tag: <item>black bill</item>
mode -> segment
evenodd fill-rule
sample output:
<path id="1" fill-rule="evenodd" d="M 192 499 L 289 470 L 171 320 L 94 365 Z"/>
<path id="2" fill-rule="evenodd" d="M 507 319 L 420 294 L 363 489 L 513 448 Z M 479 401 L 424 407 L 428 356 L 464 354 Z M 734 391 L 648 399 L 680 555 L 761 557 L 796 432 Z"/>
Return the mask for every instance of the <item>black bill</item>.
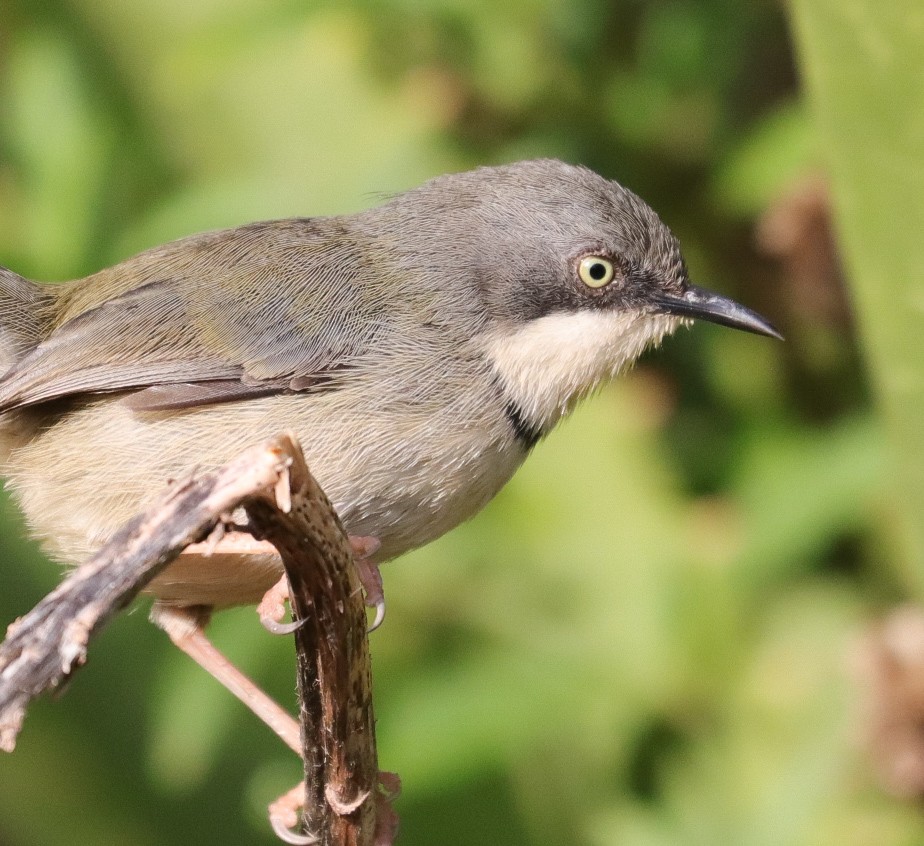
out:
<path id="1" fill-rule="evenodd" d="M 783 337 L 775 327 L 760 315 L 730 299 L 690 284 L 683 294 L 675 297 L 670 295 L 660 294 L 654 298 L 654 303 L 660 312 L 678 316 L 705 320 L 721 325 L 783 340 Z"/>

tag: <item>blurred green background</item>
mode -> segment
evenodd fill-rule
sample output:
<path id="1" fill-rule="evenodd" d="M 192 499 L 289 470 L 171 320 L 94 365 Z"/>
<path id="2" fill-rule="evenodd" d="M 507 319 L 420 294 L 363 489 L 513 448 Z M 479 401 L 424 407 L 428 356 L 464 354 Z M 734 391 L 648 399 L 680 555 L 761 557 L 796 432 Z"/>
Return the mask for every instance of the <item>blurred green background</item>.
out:
<path id="1" fill-rule="evenodd" d="M 403 775 L 401 844 L 639 844 L 924 844 L 924 823 L 915 804 L 891 798 L 879 787 L 864 747 L 863 681 L 850 668 L 869 622 L 924 590 L 924 342 L 924 238 L 924 9 L 915 0 L 794 0 L 789 8 L 773 0 L 510 0 L 348 0 L 335 3 L 286 0 L 4 0 L 0 6 L 0 263 L 37 279 L 73 278 L 180 235 L 264 218 L 351 212 L 442 172 L 543 154 L 586 164 L 642 194 L 679 235 L 695 278 L 765 313 L 787 336 L 785 345 L 703 324 L 672 339 L 554 432 L 486 512 L 444 539 L 385 568 L 390 618 L 372 638 L 381 766 Z M 34 705 L 14 755 L 0 758 L 0 844 L 272 844 L 264 806 L 300 778 L 300 765 L 281 744 L 149 625 L 143 602 L 104 631 L 64 697 Z M 212 625 L 216 641 L 283 701 L 295 706 L 292 644 L 264 634 L 249 608 L 222 613 Z M 24 537 L 16 508 L 2 501 L 0 624 L 28 610 L 61 576 Z"/>

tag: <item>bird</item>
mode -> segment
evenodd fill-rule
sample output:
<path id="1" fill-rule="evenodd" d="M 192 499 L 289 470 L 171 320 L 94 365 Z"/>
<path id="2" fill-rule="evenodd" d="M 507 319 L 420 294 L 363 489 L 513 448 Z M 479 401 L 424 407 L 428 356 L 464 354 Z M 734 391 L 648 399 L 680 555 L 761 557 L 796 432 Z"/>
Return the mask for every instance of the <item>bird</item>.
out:
<path id="1" fill-rule="evenodd" d="M 34 282 L 0 267 L 0 474 L 51 557 L 72 566 L 89 556 L 156 496 L 169 480 L 219 467 L 247 447 L 290 429 L 301 440 L 308 462 L 368 568 L 363 584 L 378 605 L 375 566 L 430 542 L 477 513 L 501 489 L 538 443 L 587 395 L 628 368 L 642 352 L 695 318 L 779 339 L 779 332 L 756 312 L 693 284 L 678 241 L 649 205 L 627 188 L 584 167 L 546 158 L 443 175 L 353 215 L 274 220 L 188 237 L 146 251 L 82 279 L 54 284 Z M 155 621 L 208 668 L 201 628 L 211 610 L 260 602 L 283 576 L 280 558 L 245 538 L 208 554 L 182 555 L 150 583 Z"/>

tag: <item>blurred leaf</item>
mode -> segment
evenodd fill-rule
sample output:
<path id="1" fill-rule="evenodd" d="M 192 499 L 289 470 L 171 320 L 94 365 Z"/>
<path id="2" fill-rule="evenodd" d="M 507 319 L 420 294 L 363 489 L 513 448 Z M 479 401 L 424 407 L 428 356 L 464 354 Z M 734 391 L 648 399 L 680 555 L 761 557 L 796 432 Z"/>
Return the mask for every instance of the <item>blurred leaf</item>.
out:
<path id="1" fill-rule="evenodd" d="M 44 34 L 20 40 L 6 58 L 10 82 L 3 129 L 7 142 L 21 163 L 23 184 L 18 214 L 12 220 L 15 248 L 30 265 L 22 270 L 46 279 L 68 278 L 72 268 L 84 259 L 97 222 L 99 197 L 109 171 L 109 159 L 115 143 L 114 130 L 108 115 L 94 99 L 81 68 L 66 40 Z M 54 115 L 53 127 L 48 121 L 48 115 Z"/>
<path id="2" fill-rule="evenodd" d="M 725 707 L 680 747 L 681 754 L 668 757 L 660 767 L 656 796 L 664 813 L 652 814 L 650 805 L 624 799 L 599 814 L 592 822 L 595 843 L 643 843 L 709 846 L 720 842 L 752 846 L 792 846 L 820 842 L 813 838 L 817 816 L 839 807 L 845 788 L 851 783 L 855 752 L 848 729 L 846 705 L 851 695 L 841 658 L 853 634 L 857 610 L 845 593 L 818 588 L 770 603 L 750 623 L 756 634 L 749 647 L 749 670 L 735 679 Z"/>
<path id="3" fill-rule="evenodd" d="M 739 464 L 739 476 L 733 487 L 744 510 L 743 519 L 749 530 L 740 559 L 740 574 L 752 589 L 758 589 L 823 553 L 840 533 L 862 523 L 865 517 L 874 513 L 885 481 L 881 458 L 881 435 L 873 421 L 845 419 L 836 426 L 815 433 L 787 431 L 779 427 L 756 432 Z"/>
<path id="4" fill-rule="evenodd" d="M 112 846 L 128 843 L 144 846 L 158 842 L 148 829 L 143 802 L 136 802 L 142 785 L 107 767 L 94 750 L 96 740 L 73 730 L 73 725 L 45 719 L 39 714 L 19 741 L 15 760 L 0 759 L 0 817 L 5 843 L 40 844 L 67 846 L 78 843 Z M 35 790 L 39 785 L 45 785 L 39 802 Z M 70 766 L 68 762 L 79 762 L 81 766 Z"/>
<path id="5" fill-rule="evenodd" d="M 904 576 L 920 597 L 924 594 L 924 427 L 924 345 L 921 341 L 924 324 L 924 240 L 921 236 L 921 222 L 924 218 L 924 77 L 920 64 L 924 48 L 924 8 L 918 0 L 846 0 L 792 0 L 791 7 L 803 59 L 807 86 L 832 184 L 837 218 L 869 364 L 886 421 L 892 465 L 893 508 L 902 529 L 905 546 Z"/>
<path id="6" fill-rule="evenodd" d="M 165 198 L 127 232 L 119 252 L 123 254 L 195 231 L 239 224 L 245 220 L 351 212 L 370 204 L 370 198 L 408 188 L 451 166 L 434 141 L 434 132 L 444 120 L 440 102 L 417 96 L 413 85 L 403 87 L 376 80 L 364 67 L 362 58 L 370 34 L 363 19 L 345 9 L 313 14 L 287 27 L 260 26 L 246 39 L 231 37 L 218 23 L 202 31 L 185 32 L 143 72 L 152 76 L 162 117 L 173 126 L 170 140 L 177 156 L 195 175 L 176 193 Z M 205 120 L 213 130 L 205 140 L 197 129 Z M 324 85 L 305 85 L 303 81 L 324 79 Z"/>
<path id="7" fill-rule="evenodd" d="M 747 135 L 732 150 L 714 174 L 711 191 L 717 203 L 730 214 L 746 218 L 757 215 L 769 207 L 791 183 L 809 168 L 818 163 L 819 157 L 815 127 L 801 102 L 787 102 L 754 124 Z"/>

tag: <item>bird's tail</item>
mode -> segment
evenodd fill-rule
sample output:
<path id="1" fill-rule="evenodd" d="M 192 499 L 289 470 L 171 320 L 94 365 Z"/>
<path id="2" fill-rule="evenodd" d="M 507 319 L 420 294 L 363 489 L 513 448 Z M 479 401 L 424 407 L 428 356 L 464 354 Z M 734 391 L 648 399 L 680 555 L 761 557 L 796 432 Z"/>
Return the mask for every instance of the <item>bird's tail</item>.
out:
<path id="1" fill-rule="evenodd" d="M 7 269 L 0 267 L 0 383 L 9 371 L 43 340 L 51 330 L 55 308 L 54 288 L 32 282 Z M 15 410 L 0 414 L 0 473 L 6 475 L 8 459 L 13 449 L 29 441 L 36 429 L 36 423 L 28 411 Z"/>
<path id="2" fill-rule="evenodd" d="M 47 333 L 51 323 L 55 298 L 50 288 L 30 281 L 7 269 L 0 267 L 0 379 L 14 365 L 37 345 Z"/>

